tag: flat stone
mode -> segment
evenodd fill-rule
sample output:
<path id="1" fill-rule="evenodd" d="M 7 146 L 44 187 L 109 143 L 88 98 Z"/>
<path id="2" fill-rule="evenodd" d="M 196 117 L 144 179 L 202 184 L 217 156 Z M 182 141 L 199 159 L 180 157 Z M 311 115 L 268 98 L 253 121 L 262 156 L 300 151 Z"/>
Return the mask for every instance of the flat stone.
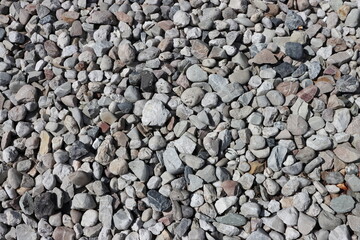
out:
<path id="1" fill-rule="evenodd" d="M 289 226 L 293 226 L 297 225 L 298 221 L 298 218 L 299 214 L 297 210 L 293 207 L 289 207 L 291 208 L 285 208 L 277 212 L 277 216 L 287 225 Z"/>
<path id="2" fill-rule="evenodd" d="M 315 85 L 311 85 L 301 90 L 297 95 L 298 97 L 302 99 L 306 102 L 310 102 L 315 96 L 318 92 L 318 87 Z"/>
<path id="3" fill-rule="evenodd" d="M 352 9 L 348 15 L 347 16 L 345 22 L 345 26 L 357 28 L 355 27 L 358 27 L 359 23 L 360 13 L 359 9 Z"/>
<path id="4" fill-rule="evenodd" d="M 290 76 L 296 69 L 296 67 L 292 66 L 290 63 L 284 62 L 274 67 L 274 69 L 281 78 L 284 78 Z"/>
<path id="5" fill-rule="evenodd" d="M 350 93 L 354 92 L 358 89 L 359 85 L 359 83 L 356 78 L 350 75 L 343 75 L 340 79 L 336 81 L 336 87 L 339 92 L 346 93 Z"/>
<path id="6" fill-rule="evenodd" d="M 208 77 L 206 72 L 201 68 L 200 67 L 200 66 L 196 64 L 191 66 L 186 70 L 186 77 L 192 82 L 199 82 L 206 81 Z"/>
<path id="7" fill-rule="evenodd" d="M 313 135 L 306 140 L 306 145 L 311 148 L 315 150 L 316 151 L 321 151 L 327 149 L 328 149 L 332 146 L 332 142 L 330 138 L 326 136 L 318 135 Z"/>
<path id="8" fill-rule="evenodd" d="M 92 209 L 96 207 L 96 203 L 94 199 L 91 194 L 85 193 L 77 193 L 79 194 L 75 194 L 72 200 L 71 208 L 74 209 L 79 210 L 83 210 Z"/>
<path id="9" fill-rule="evenodd" d="M 334 240 L 341 239 L 348 240 L 352 239 L 349 232 L 348 227 L 348 226 L 344 224 L 339 226 L 338 226 L 330 232 L 328 240 Z"/>
<path id="10" fill-rule="evenodd" d="M 351 146 L 350 144 L 346 143 L 342 144 L 339 144 L 334 150 L 335 155 L 342 161 L 346 163 L 350 163 L 357 162 L 360 158 L 360 151 L 352 147 Z"/>
<path id="11" fill-rule="evenodd" d="M 149 200 L 150 205 L 157 211 L 164 212 L 162 211 L 166 211 L 170 209 L 172 205 L 170 199 L 167 198 L 158 192 L 154 190 L 150 190 L 147 192 L 147 196 Z"/>
<path id="12" fill-rule="evenodd" d="M 223 216 L 217 217 L 215 220 L 220 223 L 222 223 L 228 225 L 239 227 L 244 225 L 247 223 L 247 219 L 243 216 L 239 214 L 233 213 L 229 213 Z"/>
<path id="13" fill-rule="evenodd" d="M 298 229 L 301 234 L 306 235 L 310 233 L 314 228 L 316 224 L 317 223 L 315 219 L 309 216 L 304 213 L 300 212 L 299 215 L 298 222 L 297 227 L 298 225 Z"/>
<path id="14" fill-rule="evenodd" d="M 216 201 L 215 203 L 215 207 L 218 213 L 221 214 L 223 213 L 237 202 L 238 198 L 235 196 L 230 196 L 228 197 L 223 197 Z"/>
<path id="15" fill-rule="evenodd" d="M 287 42 L 285 45 L 285 51 L 286 55 L 287 55 L 293 59 L 297 60 L 301 60 L 303 57 L 303 48 L 301 44 L 296 42 Z"/>
<path id="16" fill-rule="evenodd" d="M 332 199 L 330 203 L 330 207 L 336 212 L 339 213 L 346 213 L 351 211 L 355 206 L 355 200 L 350 196 L 346 195 L 342 195 L 338 197 Z"/>
<path id="17" fill-rule="evenodd" d="M 308 130 L 309 127 L 307 121 L 306 123 L 305 119 L 298 115 L 292 114 L 290 114 L 287 120 L 287 130 L 289 130 L 291 134 L 297 136 L 305 134 Z"/>
<path id="18" fill-rule="evenodd" d="M 252 63 L 254 63 L 259 65 L 264 64 L 276 64 L 278 61 L 274 54 L 269 50 L 268 49 L 264 49 L 257 54 L 255 56 L 252 60 L 249 61 Z"/>
<path id="19" fill-rule="evenodd" d="M 127 210 L 120 209 L 120 210 L 116 212 L 113 216 L 113 220 L 115 228 L 119 230 L 125 230 L 129 228 L 133 221 L 133 217 L 131 213 L 126 209 Z"/>
<path id="20" fill-rule="evenodd" d="M 341 225 L 342 221 L 341 219 L 328 212 L 324 210 L 323 211 L 322 210 L 318 216 L 318 222 L 320 227 L 325 230 L 331 230 L 335 228 L 340 225 Z"/>
<path id="21" fill-rule="evenodd" d="M 241 205 L 240 213 L 247 218 L 249 218 L 253 217 L 258 218 L 260 216 L 261 210 L 261 206 L 259 204 L 252 202 L 246 202 Z"/>

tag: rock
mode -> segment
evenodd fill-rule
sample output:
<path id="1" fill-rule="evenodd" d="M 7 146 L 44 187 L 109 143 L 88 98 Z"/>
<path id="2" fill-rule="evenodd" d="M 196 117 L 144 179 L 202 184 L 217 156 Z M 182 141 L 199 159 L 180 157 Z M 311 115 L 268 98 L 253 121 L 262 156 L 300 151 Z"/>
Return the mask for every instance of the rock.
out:
<path id="1" fill-rule="evenodd" d="M 94 24 L 103 24 L 116 25 L 118 22 L 115 16 L 109 11 L 95 11 L 90 14 L 90 15 L 86 20 L 87 23 Z"/>
<path id="2" fill-rule="evenodd" d="M 90 227 L 95 225 L 98 221 L 98 212 L 95 210 L 90 209 L 86 211 L 85 212 L 82 216 L 81 225 L 84 227 Z"/>
<path id="3" fill-rule="evenodd" d="M 183 27 L 187 26 L 190 22 L 190 15 L 188 13 L 181 11 L 177 11 L 173 17 L 173 21 L 175 25 L 179 27 Z"/>
<path id="4" fill-rule="evenodd" d="M 51 215 L 54 213 L 56 206 L 56 195 L 52 193 L 48 192 L 46 192 L 39 195 L 34 198 L 34 211 L 36 218 L 41 219 L 42 217 L 46 217 Z"/>
<path id="5" fill-rule="evenodd" d="M 310 102 L 315 96 L 318 92 L 318 87 L 314 85 L 310 85 L 302 90 L 297 94 L 297 96 L 306 102 Z"/>
<path id="6" fill-rule="evenodd" d="M 139 53 L 137 57 L 137 60 L 141 62 L 150 60 L 154 59 L 158 57 L 160 53 L 160 49 L 159 49 L 155 47 L 149 47 Z"/>
<path id="7" fill-rule="evenodd" d="M 11 75 L 5 72 L 0 72 L 0 86 L 8 86 L 12 78 Z"/>
<path id="8" fill-rule="evenodd" d="M 30 85 L 23 85 L 18 91 L 15 96 L 16 101 L 20 102 L 18 103 L 22 103 L 35 102 L 37 99 L 37 93 L 36 88 Z"/>
<path id="9" fill-rule="evenodd" d="M 342 144 L 339 144 L 334 150 L 335 155 L 342 161 L 346 163 L 350 163 L 358 161 L 360 158 L 360 151 L 350 146 L 350 144 L 346 143 Z"/>
<path id="10" fill-rule="evenodd" d="M 55 228 L 53 234 L 52 233 L 52 238 L 55 240 L 73 239 L 75 239 L 75 231 L 72 229 L 67 227 L 61 226 L 59 226 Z"/>
<path id="11" fill-rule="evenodd" d="M 316 220 L 309 216 L 301 212 L 299 213 L 298 224 L 297 222 L 298 229 L 301 234 L 306 235 L 310 233 L 314 228 L 316 224 Z"/>
<path id="12" fill-rule="evenodd" d="M 128 229 L 128 227 L 132 224 L 133 220 L 134 220 L 132 215 L 128 210 L 124 210 L 120 209 L 120 210 L 116 212 L 113 216 L 113 218 L 114 226 L 119 230 L 124 230 Z"/>
<path id="13" fill-rule="evenodd" d="M 274 54 L 269 50 L 268 49 L 264 49 L 255 55 L 255 57 L 249 62 L 257 64 L 259 65 L 264 64 L 276 64 L 278 61 Z"/>
<path id="14" fill-rule="evenodd" d="M 196 64 L 195 64 L 191 66 L 186 70 L 186 77 L 190 80 L 188 81 L 195 82 L 202 82 L 207 80 L 208 78 L 208 76 L 206 72 Z"/>
<path id="15" fill-rule="evenodd" d="M 145 182 L 149 179 L 150 175 L 150 172 L 148 167 L 143 161 L 139 160 L 135 160 L 129 163 L 129 167 L 131 170 L 137 177 L 140 181 Z"/>
<path id="16" fill-rule="evenodd" d="M 264 224 L 270 228 L 281 233 L 283 233 L 285 232 L 285 228 L 284 224 L 281 220 L 277 215 L 275 215 L 271 217 L 266 217 L 262 218 Z"/>
<path id="17" fill-rule="evenodd" d="M 291 134 L 297 136 L 305 134 L 308 130 L 308 124 L 305 120 L 305 119 L 298 115 L 292 114 L 290 114 L 287 121 L 287 130 L 289 130 Z"/>
<path id="18" fill-rule="evenodd" d="M 320 227 L 325 230 L 332 230 L 338 226 L 341 225 L 342 221 L 340 218 L 336 217 L 330 213 L 326 211 L 322 210 L 318 216 L 318 222 Z"/>
<path id="19" fill-rule="evenodd" d="M 261 208 L 259 204 L 251 202 L 247 202 L 241 205 L 241 211 L 240 209 L 241 214 L 247 218 L 249 218 L 253 217 L 257 218 L 259 217 L 261 212 Z"/>
<path id="20" fill-rule="evenodd" d="M 232 196 L 228 197 L 223 197 L 219 199 L 219 200 L 215 202 L 215 207 L 218 213 L 220 214 L 224 213 L 227 209 L 234 205 L 237 200 L 237 197 L 235 196 Z"/>
<path id="21" fill-rule="evenodd" d="M 116 159 L 110 162 L 109 167 L 109 172 L 117 176 L 121 176 L 122 175 L 128 173 L 128 163 L 124 159 L 118 158 L 120 159 Z"/>
<path id="22" fill-rule="evenodd" d="M 125 64 L 131 64 L 136 58 L 136 51 L 134 47 L 128 42 L 123 42 L 125 43 L 121 43 L 118 48 L 118 55 L 120 60 Z"/>
<path id="23" fill-rule="evenodd" d="M 184 218 L 183 218 L 177 226 L 174 231 L 175 235 L 180 236 L 184 236 L 188 230 L 192 222 L 190 219 Z"/>
<path id="24" fill-rule="evenodd" d="M 71 209 L 81 210 L 85 210 L 92 209 L 96 207 L 96 203 L 91 195 L 87 193 L 79 193 L 74 195 L 71 206 Z"/>
<path id="25" fill-rule="evenodd" d="M 239 227 L 245 225 L 247 222 L 246 218 L 243 216 L 239 214 L 233 213 L 229 213 L 225 215 L 220 217 L 217 217 L 215 220 L 220 223 L 233 226 Z"/>
<path id="26" fill-rule="evenodd" d="M 287 42 L 285 45 L 285 51 L 286 55 L 287 55 L 293 59 L 297 60 L 301 60 L 303 57 L 303 48 L 301 44 L 300 43 L 292 42 Z"/>
<path id="27" fill-rule="evenodd" d="M 293 204 L 296 209 L 300 212 L 307 210 L 311 203 L 311 200 L 308 193 L 306 192 L 300 192 L 296 194 L 295 193 L 293 200 Z"/>
<path id="28" fill-rule="evenodd" d="M 113 144 L 113 140 L 112 137 L 108 137 L 103 141 L 97 150 L 97 153 L 94 160 L 103 165 L 107 165 L 113 160 L 115 153 L 115 148 Z"/>
<path id="29" fill-rule="evenodd" d="M 345 213 L 349 212 L 355 207 L 355 203 L 354 199 L 350 196 L 346 195 L 341 195 L 341 196 L 334 198 L 331 200 L 330 205 L 331 208 L 338 213 Z"/>
<path id="30" fill-rule="evenodd" d="M 161 194 L 154 190 L 150 190 L 147 192 L 147 196 L 150 204 L 153 209 L 154 207 L 154 210 L 162 212 L 170 209 L 172 205 L 170 200 Z"/>
<path id="31" fill-rule="evenodd" d="M 161 101 L 153 99 L 146 102 L 142 112 L 142 122 L 144 125 L 151 126 L 163 126 L 170 116 L 170 113 L 165 107 Z"/>
<path id="32" fill-rule="evenodd" d="M 25 39 L 25 36 L 22 34 L 16 31 L 11 31 L 8 33 L 8 37 L 10 42 L 20 44 L 24 43 Z"/>
<path id="33" fill-rule="evenodd" d="M 187 106 L 192 107 L 196 105 L 201 102 L 201 101 L 204 97 L 204 93 L 202 89 L 198 87 L 192 87 L 187 89 L 182 93 L 181 98 L 182 102 L 186 104 Z"/>
<path id="34" fill-rule="evenodd" d="M 173 148 L 167 148 L 163 153 L 163 159 L 165 167 L 168 172 L 172 174 L 178 174 L 183 172 L 184 170 L 184 166 L 175 149 Z"/>
<path id="35" fill-rule="evenodd" d="M 270 155 L 267 160 L 268 167 L 274 171 L 279 171 L 281 168 L 287 154 L 287 148 L 286 148 L 282 146 L 275 146 L 272 150 Z"/>
<path id="36" fill-rule="evenodd" d="M 355 27 L 356 28 L 359 24 L 360 13 L 359 9 L 352 9 L 348 15 L 347 16 L 345 22 L 345 26 L 351 27 Z"/>
<path id="37" fill-rule="evenodd" d="M 343 109 L 339 109 L 335 110 L 333 124 L 337 131 L 338 132 L 344 132 L 345 130 L 348 126 L 351 120 L 351 117 L 349 109 L 345 108 L 341 108 Z"/>
<path id="38" fill-rule="evenodd" d="M 316 151 L 321 151 L 327 149 L 328 149 L 332 146 L 332 142 L 330 138 L 325 136 L 319 135 L 313 135 L 306 140 L 306 145 L 311 148 L 315 150 Z"/>
<path id="39" fill-rule="evenodd" d="M 274 69 L 281 78 L 284 78 L 290 76 L 296 69 L 296 67 L 295 67 L 290 64 L 286 62 L 284 62 L 279 65 L 277 65 Z"/>
<path id="40" fill-rule="evenodd" d="M 352 239 L 350 235 L 350 233 L 347 226 L 345 224 L 338 226 L 330 232 L 328 240 L 335 240 L 340 238 L 345 240 L 349 240 Z"/>
<path id="41" fill-rule="evenodd" d="M 277 212 L 277 216 L 288 226 L 294 226 L 298 224 L 298 218 L 299 214 L 297 210 L 293 207 L 289 207 L 291 208 L 285 208 Z"/>
<path id="42" fill-rule="evenodd" d="M 360 221 L 360 217 L 359 216 L 349 215 L 347 217 L 347 222 L 349 223 L 349 227 L 355 232 L 359 232 L 360 230 L 360 225 L 357 223 Z"/>
<path id="43" fill-rule="evenodd" d="M 294 12 L 290 10 L 289 10 L 286 16 L 285 21 L 285 26 L 290 30 L 296 30 L 305 25 L 304 21 L 302 20 L 301 16 Z"/>
<path id="44" fill-rule="evenodd" d="M 337 88 L 339 92 L 346 93 L 350 93 L 354 92 L 358 89 L 359 85 L 359 83 L 356 78 L 350 75 L 343 75 L 340 79 L 336 81 L 336 88 Z"/>
<path id="45" fill-rule="evenodd" d="M 37 239 L 37 235 L 34 229 L 33 229 L 29 226 L 26 224 L 20 224 L 16 226 L 16 239 L 23 240 L 35 240 Z"/>

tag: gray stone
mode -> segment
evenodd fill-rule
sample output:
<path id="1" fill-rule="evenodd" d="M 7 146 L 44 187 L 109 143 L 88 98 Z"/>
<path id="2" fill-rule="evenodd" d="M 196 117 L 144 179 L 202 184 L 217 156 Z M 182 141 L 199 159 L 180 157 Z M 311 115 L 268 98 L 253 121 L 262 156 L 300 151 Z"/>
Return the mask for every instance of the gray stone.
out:
<path id="1" fill-rule="evenodd" d="M 296 136 L 305 134 L 307 132 L 308 128 L 308 124 L 305 119 L 298 115 L 292 114 L 290 114 L 287 120 L 287 128 L 290 132 L 292 134 Z"/>
<path id="2" fill-rule="evenodd" d="M 12 78 L 11 75 L 5 72 L 0 72 L 0 86 L 8 86 Z"/>
<path id="3" fill-rule="evenodd" d="M 156 99 L 152 99 L 152 100 L 147 101 L 143 109 L 142 114 L 142 122 L 144 125 L 151 126 L 163 126 L 166 122 L 170 116 L 170 112 L 165 107 L 161 101 Z"/>
<path id="4" fill-rule="evenodd" d="M 201 88 L 197 87 L 193 87 L 186 89 L 181 95 L 181 99 L 183 103 L 190 107 L 192 107 L 196 105 L 201 102 L 201 101 L 204 97 L 204 92 Z"/>
<path id="5" fill-rule="evenodd" d="M 261 206 L 258 204 L 254 202 L 247 202 L 241 205 L 240 213 L 247 218 L 249 218 L 253 217 L 258 218 L 260 216 L 261 210 Z"/>
<path id="6" fill-rule="evenodd" d="M 336 240 L 341 239 L 348 240 L 352 239 L 347 225 L 343 224 L 343 225 L 338 226 L 330 232 L 328 240 Z"/>
<path id="7" fill-rule="evenodd" d="M 180 158 L 179 157 L 175 149 L 176 148 L 170 147 L 163 152 L 163 160 L 165 167 L 167 171 L 168 172 L 172 174 L 178 174 L 183 172 L 184 170 L 184 165 Z"/>
<path id="8" fill-rule="evenodd" d="M 281 219 L 276 215 L 275 215 L 271 217 L 266 217 L 262 218 L 263 223 L 270 228 L 281 233 L 284 233 L 285 231 L 285 226 Z"/>
<path id="9" fill-rule="evenodd" d="M 318 135 L 311 135 L 306 141 L 306 145 L 311 148 L 315 150 L 316 151 L 320 151 L 328 149 L 332 146 L 332 142 L 330 138 L 326 136 Z"/>
<path id="10" fill-rule="evenodd" d="M 287 55 L 293 59 L 297 60 L 301 60 L 303 57 L 303 48 L 301 44 L 300 43 L 292 42 L 287 42 L 285 45 L 285 51 L 286 55 Z"/>
<path id="11" fill-rule="evenodd" d="M 342 222 L 343 221 L 339 218 L 328 212 L 324 210 L 323 211 L 322 210 L 318 216 L 318 220 L 319 226 L 323 229 L 327 230 L 331 230 L 335 228 L 341 224 Z"/>
<path id="12" fill-rule="evenodd" d="M 131 170 L 137 177 L 140 181 L 145 182 L 149 179 L 150 175 L 150 171 L 148 165 L 143 162 L 145 161 L 137 160 L 133 160 L 135 161 L 131 161 L 128 165 Z"/>
<path id="13" fill-rule="evenodd" d="M 351 120 L 351 117 L 349 109 L 345 108 L 343 108 L 335 110 L 333 124 L 337 131 L 338 132 L 344 132 L 348 126 Z"/>
<path id="14" fill-rule="evenodd" d="M 134 220 L 132 215 L 131 212 L 126 209 L 127 210 L 120 209 L 120 210 L 116 212 L 113 216 L 113 220 L 115 228 L 119 230 L 125 230 L 129 228 L 133 221 Z M 110 215 L 109 217 L 111 217 Z"/>
<path id="15" fill-rule="evenodd" d="M 293 207 L 289 207 L 291 208 L 285 208 L 277 212 L 277 216 L 288 226 L 293 226 L 297 225 L 298 221 L 298 218 L 299 214 L 297 210 Z"/>
<path id="16" fill-rule="evenodd" d="M 352 9 L 348 15 L 347 16 L 345 22 L 345 26 L 351 27 L 355 27 L 355 28 L 359 25 L 360 11 L 359 9 Z"/>
<path id="17" fill-rule="evenodd" d="M 16 226 L 16 239 L 21 240 L 34 240 L 38 239 L 37 235 L 34 229 L 32 229 L 29 225 L 25 224 L 20 224 Z"/>
<path id="18" fill-rule="evenodd" d="M 343 75 L 340 79 L 336 81 L 336 88 L 337 88 L 339 92 L 346 93 L 350 93 L 354 92 L 358 89 L 359 85 L 359 81 L 354 77 L 350 75 Z"/>
<path id="19" fill-rule="evenodd" d="M 301 212 L 299 213 L 298 224 L 297 222 L 298 229 L 301 234 L 306 235 L 310 233 L 314 228 L 316 224 L 317 223 L 315 219 Z"/>
<path id="20" fill-rule="evenodd" d="M 96 203 L 94 199 L 91 194 L 85 193 L 77 193 L 79 194 L 75 194 L 72 200 L 71 208 L 77 210 L 83 210 L 92 209 L 96 207 Z"/>
<path id="21" fill-rule="evenodd" d="M 355 200 L 350 196 L 346 195 L 342 195 L 338 197 L 332 199 L 330 203 L 330 207 L 336 212 L 339 213 L 346 213 L 351 211 L 355 206 Z"/>
<path id="22" fill-rule="evenodd" d="M 300 212 L 307 210 L 311 203 L 311 198 L 310 198 L 308 193 L 306 192 L 300 192 L 296 194 L 295 193 L 293 200 L 293 204 L 296 209 Z"/>
<path id="23" fill-rule="evenodd" d="M 321 66 L 319 62 L 315 61 L 317 62 L 311 62 L 308 66 L 309 75 L 310 79 L 314 79 L 319 75 L 321 70 Z"/>
<path id="24" fill-rule="evenodd" d="M 244 90 L 240 84 L 235 82 L 236 83 L 233 83 L 227 84 L 220 89 L 217 93 L 221 99 L 224 103 L 228 103 L 232 101 L 234 99 L 238 97 L 244 93 Z"/>
<path id="25" fill-rule="evenodd" d="M 268 167 L 274 171 L 279 171 L 281 168 L 287 154 L 288 149 L 282 146 L 275 146 L 272 150 L 270 155 L 267 160 Z"/>
<path id="26" fill-rule="evenodd" d="M 290 10 L 289 10 L 286 16 L 285 21 L 285 26 L 290 30 L 295 30 L 302 26 L 306 25 L 305 24 L 301 17 L 301 16 L 294 12 Z"/>
<path id="27" fill-rule="evenodd" d="M 170 199 L 161 194 L 157 191 L 153 190 L 149 190 L 147 193 L 147 196 L 150 204 L 152 208 L 157 211 L 166 211 L 170 209 L 172 205 Z"/>
<path id="28" fill-rule="evenodd" d="M 228 225 L 239 227 L 244 225 L 247 223 L 247 219 L 243 216 L 239 214 L 233 213 L 229 213 L 223 216 L 217 217 L 215 220 L 220 223 L 222 223 Z"/>

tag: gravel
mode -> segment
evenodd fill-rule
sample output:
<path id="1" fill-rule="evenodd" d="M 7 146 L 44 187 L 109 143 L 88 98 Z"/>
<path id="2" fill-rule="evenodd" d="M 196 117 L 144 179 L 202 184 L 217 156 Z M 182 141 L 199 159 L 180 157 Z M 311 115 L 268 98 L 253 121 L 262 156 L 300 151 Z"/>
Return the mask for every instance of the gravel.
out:
<path id="1" fill-rule="evenodd" d="M 356 1 L 330 0 L 263 1 L 255 0 L 202 1 L 198 0 L 88 1 L 13 1 L 3 0 L 0 10 L 0 239 L 122 239 L 126 240 L 177 239 L 201 240 L 210 239 L 358 239 L 360 215 L 360 177 L 359 57 L 359 7 Z"/>

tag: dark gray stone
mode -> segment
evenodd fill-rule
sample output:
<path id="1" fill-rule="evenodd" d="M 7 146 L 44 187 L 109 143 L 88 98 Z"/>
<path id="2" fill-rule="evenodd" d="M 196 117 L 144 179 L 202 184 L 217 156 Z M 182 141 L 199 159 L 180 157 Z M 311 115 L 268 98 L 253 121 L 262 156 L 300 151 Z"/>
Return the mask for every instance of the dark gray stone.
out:
<path id="1" fill-rule="evenodd" d="M 297 60 L 301 60 L 303 57 L 303 48 L 301 44 L 300 43 L 292 42 L 287 42 L 285 45 L 285 51 L 286 55 L 287 55 L 293 59 Z"/>
<path id="2" fill-rule="evenodd" d="M 155 190 L 150 190 L 147 192 L 147 196 L 149 200 L 150 205 L 157 211 L 166 211 L 170 209 L 172 204 L 171 203 L 170 199 L 161 194 Z"/>

